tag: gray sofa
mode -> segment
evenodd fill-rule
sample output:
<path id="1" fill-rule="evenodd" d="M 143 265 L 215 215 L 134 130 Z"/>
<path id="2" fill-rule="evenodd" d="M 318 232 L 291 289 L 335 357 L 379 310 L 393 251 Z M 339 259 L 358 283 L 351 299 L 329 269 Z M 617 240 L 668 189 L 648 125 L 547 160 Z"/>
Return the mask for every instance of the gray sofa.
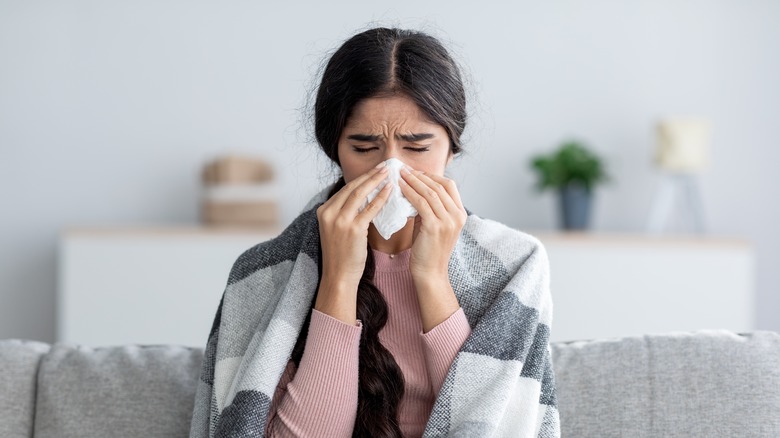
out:
<path id="1" fill-rule="evenodd" d="M 700 331 L 623 338 L 554 343 L 552 348 L 563 437 L 780 437 L 780 334 L 772 332 L 735 333 L 724 331 Z M 0 344 L 0 437 L 187 437 L 203 349 L 166 345 L 134 345 L 100 348 L 4 339 Z"/>

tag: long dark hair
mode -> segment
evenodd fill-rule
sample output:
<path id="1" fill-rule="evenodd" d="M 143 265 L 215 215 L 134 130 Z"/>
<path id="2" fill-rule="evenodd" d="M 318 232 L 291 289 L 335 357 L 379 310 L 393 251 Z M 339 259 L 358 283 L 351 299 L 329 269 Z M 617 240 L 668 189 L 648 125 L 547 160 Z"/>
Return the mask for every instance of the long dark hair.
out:
<path id="1" fill-rule="evenodd" d="M 442 126 L 448 132 L 451 153 L 456 154 L 461 151 L 461 136 L 466 124 L 466 98 L 460 73 L 456 63 L 438 40 L 424 33 L 398 29 L 376 28 L 359 33 L 348 40 L 335 52 L 326 65 L 316 97 L 314 120 L 316 138 L 321 148 L 332 161 L 339 165 L 338 140 L 356 104 L 367 98 L 396 94 L 410 97 L 432 121 Z M 398 421 L 398 408 L 404 392 L 404 379 L 400 368 L 390 352 L 379 341 L 378 334 L 386 323 L 388 315 L 387 303 L 373 282 L 375 265 L 372 253 L 369 247 L 365 268 L 358 286 L 357 301 L 357 317 L 362 323 L 359 357 L 359 384 L 357 416 L 353 432 L 354 437 L 402 437 Z M 311 314 L 310 310 L 292 353 L 292 360 L 299 366 L 305 345 Z M 342 176 L 329 193 L 328 199 L 345 185 Z"/>

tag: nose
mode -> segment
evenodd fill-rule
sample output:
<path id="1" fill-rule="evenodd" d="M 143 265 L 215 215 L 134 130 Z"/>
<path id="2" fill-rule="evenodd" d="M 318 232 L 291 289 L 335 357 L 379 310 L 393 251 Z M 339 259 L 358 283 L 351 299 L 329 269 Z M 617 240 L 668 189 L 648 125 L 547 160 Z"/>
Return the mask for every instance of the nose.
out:
<path id="1" fill-rule="evenodd" d="M 398 146 L 396 140 L 391 140 L 387 142 L 382 159 L 385 161 L 391 158 L 398 158 Z"/>

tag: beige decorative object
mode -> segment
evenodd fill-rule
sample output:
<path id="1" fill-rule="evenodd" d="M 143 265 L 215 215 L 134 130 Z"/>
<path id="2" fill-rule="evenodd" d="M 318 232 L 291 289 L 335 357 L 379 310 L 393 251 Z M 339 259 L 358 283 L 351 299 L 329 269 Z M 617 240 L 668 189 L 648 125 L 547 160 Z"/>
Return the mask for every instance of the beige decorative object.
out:
<path id="1" fill-rule="evenodd" d="M 658 165 L 665 170 L 681 172 L 692 172 L 701 170 L 708 165 L 711 124 L 708 120 L 694 117 L 686 117 L 663 120 L 657 125 L 657 153 L 656 160 Z"/>
<path id="2" fill-rule="evenodd" d="M 706 119 L 695 117 L 675 117 L 660 121 L 657 125 L 657 138 L 656 163 L 661 173 L 661 181 L 648 217 L 647 230 L 654 234 L 660 234 L 669 218 L 675 211 L 690 223 L 692 231 L 699 234 L 705 233 L 703 199 L 695 176 L 709 165 L 709 155 L 711 136 L 711 123 Z"/>
<path id="3" fill-rule="evenodd" d="M 276 202 L 215 202 L 206 200 L 203 204 L 203 215 L 206 222 L 211 225 L 240 225 L 253 226 L 258 225 L 267 226 L 278 225 L 278 210 Z"/>
<path id="4" fill-rule="evenodd" d="M 203 172 L 203 182 L 206 184 L 237 184 L 241 185 L 246 184 L 268 182 L 273 180 L 274 176 L 273 170 L 270 164 L 260 159 L 256 158 L 242 156 L 230 155 L 222 157 L 216 159 L 205 166 Z"/>
<path id="5" fill-rule="evenodd" d="M 202 177 L 204 188 L 201 209 L 201 218 L 206 225 L 222 226 L 261 227 L 275 227 L 279 225 L 278 192 L 274 179 L 274 174 L 271 164 L 254 157 L 230 155 L 215 159 L 204 166 Z"/>

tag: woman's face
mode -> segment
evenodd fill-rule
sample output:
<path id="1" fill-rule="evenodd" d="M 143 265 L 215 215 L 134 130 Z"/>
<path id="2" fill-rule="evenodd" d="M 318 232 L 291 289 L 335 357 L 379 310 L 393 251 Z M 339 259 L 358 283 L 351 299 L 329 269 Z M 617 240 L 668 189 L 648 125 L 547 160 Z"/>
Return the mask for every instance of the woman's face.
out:
<path id="1" fill-rule="evenodd" d="M 354 107 L 353 112 L 341 134 L 338 145 L 338 154 L 345 182 L 348 182 L 373 168 L 381 162 L 391 158 L 397 158 L 414 169 L 441 176 L 452 157 L 449 138 L 446 131 L 442 126 L 430 121 L 411 99 L 403 95 L 369 98 L 361 101 Z"/>

